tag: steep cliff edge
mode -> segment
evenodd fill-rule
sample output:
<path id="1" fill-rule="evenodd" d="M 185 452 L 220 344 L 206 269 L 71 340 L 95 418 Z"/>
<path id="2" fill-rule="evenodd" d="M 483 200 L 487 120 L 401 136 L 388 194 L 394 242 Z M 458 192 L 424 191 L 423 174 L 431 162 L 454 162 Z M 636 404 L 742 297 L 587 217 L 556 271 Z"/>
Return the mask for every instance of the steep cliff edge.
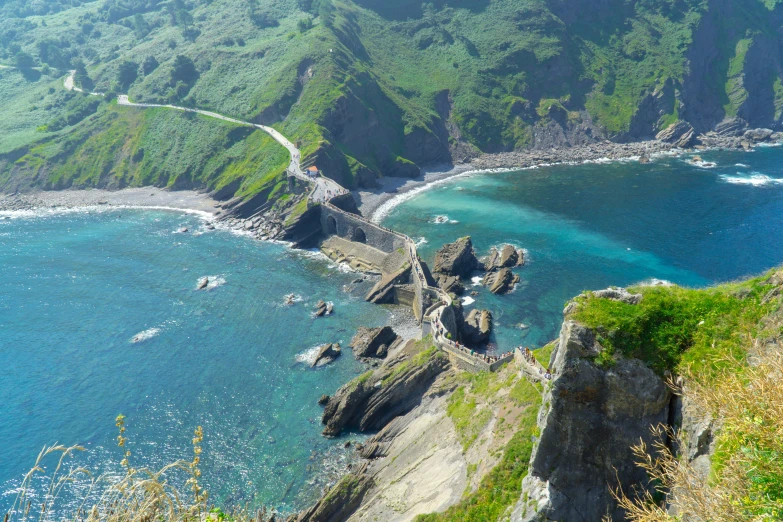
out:
<path id="1" fill-rule="evenodd" d="M 609 514 L 613 520 L 624 520 L 623 513 L 618 509 L 610 491 L 619 482 L 645 486 L 647 482 L 646 472 L 636 466 L 631 448 L 641 440 L 652 442 L 650 427 L 669 421 L 671 394 L 664 381 L 641 361 L 619 357 L 611 368 L 602 368 L 596 362 L 603 350 L 593 331 L 573 321 L 566 321 L 563 325 L 559 341 L 553 353 L 550 366 L 554 371 L 555 378 L 545 392 L 540 422 L 541 436 L 531 458 L 530 473 L 523 481 L 523 499 L 516 507 L 511 521 L 567 520 L 572 521 L 596 521 Z"/>

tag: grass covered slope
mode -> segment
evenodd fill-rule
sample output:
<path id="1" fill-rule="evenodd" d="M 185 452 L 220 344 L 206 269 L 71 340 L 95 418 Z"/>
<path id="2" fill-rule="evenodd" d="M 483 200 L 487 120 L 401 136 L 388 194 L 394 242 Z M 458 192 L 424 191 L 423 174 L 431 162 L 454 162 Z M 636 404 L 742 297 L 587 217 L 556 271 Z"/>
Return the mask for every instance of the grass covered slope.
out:
<path id="1" fill-rule="evenodd" d="M 103 92 L 128 92 L 135 101 L 195 106 L 235 117 L 274 125 L 292 139 L 328 174 L 348 187 L 369 186 L 381 175 L 414 176 L 423 164 L 461 160 L 475 153 L 579 143 L 609 136 L 620 140 L 645 138 L 682 117 L 703 131 L 726 117 L 742 117 L 757 126 L 776 126 L 783 114 L 783 84 L 777 27 L 783 15 L 780 2 L 749 0 L 740 4 L 726 0 L 460 0 L 456 2 L 405 0 L 392 3 L 375 0 L 282 0 L 275 2 L 228 0 L 176 0 L 69 2 L 46 0 L 33 4 L 12 2 L 0 9 L 0 63 L 23 66 L 22 71 L 0 70 L 0 102 L 11 114 L 0 123 L 0 154 L 15 158 L 44 141 L 66 142 L 85 118 L 85 107 L 71 107 L 57 90 L 67 70 L 75 68 L 79 85 Z M 220 186 L 219 172 L 205 169 L 191 175 L 205 186 Z M 14 180 L 35 178 L 39 166 L 16 163 Z M 196 156 L 206 157 L 216 152 L 214 141 L 204 140 Z M 85 178 L 118 185 L 116 177 L 93 174 Z M 269 144 L 260 154 L 273 154 L 274 144 Z M 246 174 L 239 185 L 254 186 Z M 172 159 L 189 163 L 182 155 Z"/>

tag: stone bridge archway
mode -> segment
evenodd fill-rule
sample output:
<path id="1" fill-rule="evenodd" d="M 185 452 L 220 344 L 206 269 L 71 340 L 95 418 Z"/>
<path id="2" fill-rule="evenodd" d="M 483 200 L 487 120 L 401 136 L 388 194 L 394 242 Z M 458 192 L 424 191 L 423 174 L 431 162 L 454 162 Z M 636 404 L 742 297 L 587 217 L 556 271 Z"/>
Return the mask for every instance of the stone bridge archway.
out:
<path id="1" fill-rule="evenodd" d="M 367 241 L 367 237 L 365 231 L 360 227 L 356 227 L 353 233 L 353 237 L 352 240 L 356 242 L 362 243 L 366 243 Z"/>
<path id="2" fill-rule="evenodd" d="M 337 221 L 334 216 L 329 215 L 331 216 L 328 216 L 326 221 L 327 227 L 327 234 L 332 235 L 337 235 Z"/>

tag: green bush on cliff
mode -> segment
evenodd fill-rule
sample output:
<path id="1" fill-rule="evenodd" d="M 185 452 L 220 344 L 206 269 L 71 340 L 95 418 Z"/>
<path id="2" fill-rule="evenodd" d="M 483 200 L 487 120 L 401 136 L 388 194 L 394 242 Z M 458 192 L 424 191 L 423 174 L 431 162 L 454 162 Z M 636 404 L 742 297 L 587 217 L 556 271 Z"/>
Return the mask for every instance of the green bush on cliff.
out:
<path id="1" fill-rule="evenodd" d="M 743 342 L 748 335 L 755 336 L 760 319 L 770 311 L 773 304 L 762 302 L 770 287 L 765 276 L 745 282 L 704 289 L 689 289 L 678 287 L 651 287 L 629 288 L 631 292 L 640 292 L 644 296 L 640 304 L 634 305 L 595 297 L 588 293 L 586 297 L 577 298 L 578 308 L 572 317 L 597 331 L 599 341 L 605 349 L 603 361 L 610 362 L 612 354 L 617 352 L 643 360 L 659 373 L 677 369 L 684 365 L 693 365 L 695 371 L 713 372 L 730 359 L 744 358 Z"/>

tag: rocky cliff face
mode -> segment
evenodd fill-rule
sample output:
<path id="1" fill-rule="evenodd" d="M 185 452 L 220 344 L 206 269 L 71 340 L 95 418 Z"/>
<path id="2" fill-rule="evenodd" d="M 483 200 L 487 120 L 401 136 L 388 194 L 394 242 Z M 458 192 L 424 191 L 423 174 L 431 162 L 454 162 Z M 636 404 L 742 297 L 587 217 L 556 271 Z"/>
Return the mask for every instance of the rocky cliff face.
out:
<path id="1" fill-rule="evenodd" d="M 609 492 L 619 482 L 647 487 L 646 473 L 636 466 L 630 448 L 641 440 L 651 441 L 650 426 L 670 421 L 671 393 L 662 379 L 640 361 L 619 358 L 613 366 L 604 368 L 595 362 L 602 349 L 592 331 L 568 319 L 562 327 L 561 334 L 550 363 L 555 376 L 544 397 L 544 403 L 539 420 L 541 436 L 532 456 L 529 475 L 523 480 L 523 494 L 510 519 L 515 522 L 526 522 L 552 520 L 596 521 L 608 514 L 612 520 L 623 520 L 623 514 Z"/>
<path id="2" fill-rule="evenodd" d="M 388 358 L 379 369 L 367 373 L 343 386 L 328 400 L 321 420 L 325 426 L 323 432 L 324 436 L 337 436 L 346 428 L 353 428 L 361 431 L 376 430 L 380 429 L 396 416 L 406 413 L 416 406 L 437 376 L 449 367 L 449 361 L 443 353 L 433 348 L 419 353 L 412 354 L 413 346 L 409 346 L 399 354 Z"/>

